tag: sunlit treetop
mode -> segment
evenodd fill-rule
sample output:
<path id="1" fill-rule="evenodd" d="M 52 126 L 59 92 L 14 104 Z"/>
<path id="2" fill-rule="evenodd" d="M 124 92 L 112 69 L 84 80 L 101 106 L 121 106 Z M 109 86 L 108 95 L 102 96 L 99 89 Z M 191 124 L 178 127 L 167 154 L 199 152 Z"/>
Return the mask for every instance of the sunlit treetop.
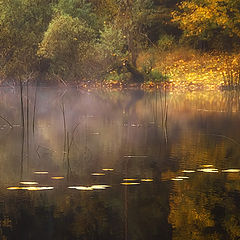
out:
<path id="1" fill-rule="evenodd" d="M 214 34 L 214 30 L 218 30 L 223 32 L 231 37 L 235 35 L 240 36 L 240 2 L 237 0 L 203 0 L 199 1 L 195 0 L 188 1 L 183 1 L 178 5 L 178 9 L 172 13 L 173 21 L 179 23 L 180 27 L 184 32 L 185 36 L 197 36 L 203 39 L 208 39 L 211 34 Z"/>

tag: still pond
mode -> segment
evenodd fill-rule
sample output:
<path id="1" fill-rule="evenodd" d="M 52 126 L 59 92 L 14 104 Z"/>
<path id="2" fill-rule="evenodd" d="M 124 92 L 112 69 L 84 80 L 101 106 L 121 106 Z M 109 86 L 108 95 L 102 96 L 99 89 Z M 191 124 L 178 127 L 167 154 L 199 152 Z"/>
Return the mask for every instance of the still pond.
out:
<path id="1" fill-rule="evenodd" d="M 95 90 L 87 91 L 83 89 L 69 88 L 43 87 L 24 89 L 22 109 L 19 87 L 1 87 L 0 92 L 0 239 L 15 240 L 126 240 L 234 240 L 240 238 L 240 94 L 236 91 L 159 91 L 145 92 L 141 90 Z"/>

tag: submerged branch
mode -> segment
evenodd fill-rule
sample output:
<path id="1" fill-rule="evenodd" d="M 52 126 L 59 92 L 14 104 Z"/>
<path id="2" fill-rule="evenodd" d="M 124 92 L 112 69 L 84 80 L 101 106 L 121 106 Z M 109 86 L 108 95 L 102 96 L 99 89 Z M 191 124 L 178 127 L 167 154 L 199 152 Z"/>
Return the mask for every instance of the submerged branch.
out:
<path id="1" fill-rule="evenodd" d="M 13 128 L 13 126 L 7 119 L 0 115 L 0 118 L 6 122 L 10 127 L 11 128 Z"/>

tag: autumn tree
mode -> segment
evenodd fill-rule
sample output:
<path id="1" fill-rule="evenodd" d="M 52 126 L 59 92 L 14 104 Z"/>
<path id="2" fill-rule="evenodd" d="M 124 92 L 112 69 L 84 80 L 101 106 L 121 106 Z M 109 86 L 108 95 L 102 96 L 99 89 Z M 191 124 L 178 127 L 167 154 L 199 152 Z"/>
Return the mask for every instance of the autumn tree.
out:
<path id="1" fill-rule="evenodd" d="M 211 44 L 221 48 L 222 47 L 230 42 L 233 42 L 237 39 L 239 42 L 240 34 L 240 2 L 236 0 L 204 0 L 200 1 L 194 0 L 190 0 L 188 1 L 183 1 L 178 5 L 178 9 L 173 12 L 173 21 L 178 23 L 183 32 L 185 39 L 201 40 L 214 43 Z"/>

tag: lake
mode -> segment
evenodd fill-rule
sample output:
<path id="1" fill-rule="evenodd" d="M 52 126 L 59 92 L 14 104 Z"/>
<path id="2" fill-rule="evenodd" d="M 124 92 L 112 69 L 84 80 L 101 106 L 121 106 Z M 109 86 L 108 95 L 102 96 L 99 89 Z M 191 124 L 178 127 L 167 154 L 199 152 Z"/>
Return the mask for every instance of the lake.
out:
<path id="1" fill-rule="evenodd" d="M 18 87 L 1 87 L 0 93 L 0 239 L 15 240 L 51 240 L 116 240 L 175 240 L 240 239 L 240 132 L 239 128 L 240 118 L 240 94 L 236 91 L 166 91 L 157 89 L 150 92 L 135 89 L 121 90 L 91 90 L 72 88 L 43 87 L 24 89 L 23 96 L 23 110 L 21 106 L 21 95 Z"/>

